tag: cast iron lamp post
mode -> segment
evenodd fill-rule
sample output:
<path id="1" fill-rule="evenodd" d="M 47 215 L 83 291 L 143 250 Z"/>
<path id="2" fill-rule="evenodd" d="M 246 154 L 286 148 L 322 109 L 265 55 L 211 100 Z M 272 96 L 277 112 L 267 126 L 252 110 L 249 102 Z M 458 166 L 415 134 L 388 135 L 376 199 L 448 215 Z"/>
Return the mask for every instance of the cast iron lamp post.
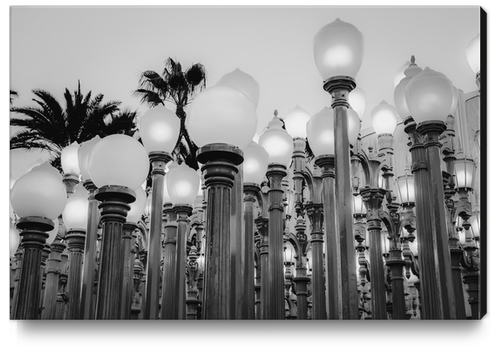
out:
<path id="1" fill-rule="evenodd" d="M 108 136 L 99 141 L 93 148 L 90 155 L 88 168 L 94 184 L 99 187 L 95 194 L 95 198 L 101 202 L 99 206 L 101 214 L 100 221 L 102 225 L 102 235 L 97 292 L 96 319 L 121 319 L 121 308 L 124 264 L 123 259 L 123 226 L 126 221 L 127 214 L 130 208 L 129 204 L 136 200 L 135 190 L 145 181 L 149 168 L 149 161 L 145 148 L 135 139 L 126 135 L 117 134 Z"/>
<path id="2" fill-rule="evenodd" d="M 335 165 L 336 208 L 338 218 L 341 291 L 339 298 L 342 307 L 340 319 L 358 319 L 357 288 L 355 257 L 351 204 L 350 165 L 347 112 L 349 105 L 348 101 L 349 93 L 355 89 L 356 84 L 354 78 L 361 65 L 363 53 L 363 38 L 361 33 L 352 25 L 338 19 L 323 27 L 316 35 L 314 41 L 314 53 L 316 65 L 324 82 L 324 90 L 332 95 L 332 107 L 334 111 Z"/>
<path id="3" fill-rule="evenodd" d="M 47 231 L 53 230 L 53 220 L 60 215 L 66 203 L 66 191 L 60 174 L 46 162 L 34 168 L 16 181 L 11 192 L 11 202 L 14 211 L 19 218 L 17 228 L 21 230 L 21 246 L 23 250 L 23 256 L 19 282 L 19 289 L 13 319 L 38 319 L 40 302 L 41 286 L 41 255 L 48 235 Z"/>
<path id="4" fill-rule="evenodd" d="M 177 116 L 163 105 L 159 105 L 150 109 L 141 117 L 139 127 L 143 143 L 148 153 L 151 166 L 152 186 L 152 193 L 150 223 L 150 227 L 148 241 L 148 254 L 146 274 L 145 305 L 143 314 L 145 319 L 158 319 L 159 309 L 155 303 L 159 301 L 160 273 L 160 260 L 162 248 L 161 243 L 163 208 L 163 197 L 165 168 L 166 164 L 172 160 L 171 154 L 177 142 L 180 128 L 180 122 Z"/>
<path id="5" fill-rule="evenodd" d="M 270 295 L 267 307 L 270 315 L 263 318 L 267 319 L 284 319 L 284 275 L 282 270 L 284 265 L 283 254 L 283 231 L 284 227 L 283 214 L 283 199 L 282 180 L 287 174 L 287 168 L 292 156 L 293 148 L 293 139 L 282 127 L 282 123 L 276 115 L 269 124 L 269 128 L 263 133 L 259 140 L 259 144 L 265 148 L 269 155 L 269 162 L 266 174 L 269 181 L 269 263 L 268 268 L 269 274 L 267 279 L 270 285 Z"/>
<path id="6" fill-rule="evenodd" d="M 205 90 L 196 97 L 186 119 L 186 124 L 189 134 L 199 148 L 197 155 L 198 161 L 204 164 L 201 170 L 204 174 L 204 183 L 207 189 L 207 197 L 206 238 L 203 309 L 203 319 L 230 319 L 232 314 L 231 309 L 231 283 L 230 222 L 231 211 L 230 206 L 231 192 L 234 182 L 234 176 L 238 171 L 237 166 L 243 162 L 243 154 L 242 149 L 248 145 L 255 134 L 257 121 L 254 106 L 250 98 L 238 89 L 229 86 L 219 85 Z"/>

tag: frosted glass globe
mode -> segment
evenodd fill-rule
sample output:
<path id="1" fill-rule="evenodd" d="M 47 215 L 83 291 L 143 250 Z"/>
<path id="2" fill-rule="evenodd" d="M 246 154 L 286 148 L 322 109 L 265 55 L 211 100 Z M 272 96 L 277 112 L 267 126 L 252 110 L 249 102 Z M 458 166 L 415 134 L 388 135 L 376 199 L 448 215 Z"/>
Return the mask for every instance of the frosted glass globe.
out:
<path id="1" fill-rule="evenodd" d="M 260 92 L 260 88 L 258 84 L 254 78 L 250 75 L 245 73 L 238 68 L 233 71 L 225 75 L 217 82 L 217 86 L 221 85 L 233 87 L 241 91 L 250 98 L 256 110 L 258 105 Z"/>
<path id="2" fill-rule="evenodd" d="M 79 175 L 80 171 L 78 157 L 78 151 L 80 146 L 76 141 L 71 144 L 63 149 L 61 153 L 61 163 L 64 174 L 72 174 Z"/>
<path id="3" fill-rule="evenodd" d="M 173 205 L 184 204 L 192 206 L 195 200 L 199 190 L 199 186 L 200 178 L 198 173 L 184 163 L 175 168 L 171 169 L 167 175 L 167 188 L 170 199 Z"/>
<path id="4" fill-rule="evenodd" d="M 136 199 L 133 203 L 129 204 L 130 206 L 130 210 L 128 213 L 126 218 L 127 222 L 133 223 L 137 223 L 141 218 L 145 206 L 146 198 L 146 194 L 143 188 L 139 187 L 139 188 L 135 190 L 136 198 Z"/>
<path id="5" fill-rule="evenodd" d="M 269 161 L 269 155 L 267 151 L 260 145 L 253 141 L 243 150 L 244 156 L 244 160 L 242 165 L 243 171 L 243 183 L 250 183 L 261 184 L 264 179 L 266 174 Z"/>
<path id="6" fill-rule="evenodd" d="M 326 106 L 325 108 L 311 117 L 307 124 L 307 136 L 309 145 L 315 156 L 326 155 L 334 155 L 335 152 L 334 147 L 334 118 L 333 109 Z"/>
<path id="7" fill-rule="evenodd" d="M 161 151 L 171 153 L 175 147 L 178 139 L 180 128 L 180 121 L 176 114 L 161 104 L 149 109 L 141 118 L 139 124 L 139 129 L 144 146 L 149 153 L 155 151 Z"/>
<path id="8" fill-rule="evenodd" d="M 14 185 L 11 192 L 11 202 L 15 213 L 20 217 L 36 216 L 51 219 L 57 218 L 62 212 L 66 202 L 67 196 L 65 186 L 62 181 L 62 177 L 58 171 L 46 162 L 36 167 L 18 179 Z"/>
<path id="9" fill-rule="evenodd" d="M 88 168 L 90 176 L 96 186 L 101 187 L 111 185 L 123 186 L 135 190 L 141 185 L 148 175 L 149 167 L 149 161 L 146 149 L 135 139 L 129 136 L 121 134 L 114 134 L 106 137 L 99 141 L 93 148 L 90 155 Z"/>
<path id="10" fill-rule="evenodd" d="M 414 121 L 419 124 L 426 121 L 441 121 L 445 122 L 450 112 L 453 96 L 453 86 L 450 80 L 443 74 L 430 69 L 426 67 L 424 70 L 412 78 L 408 83 L 405 89 L 407 104 Z"/>
<path id="11" fill-rule="evenodd" d="M 316 65 L 321 77 L 325 80 L 335 76 L 348 76 L 354 78 L 359 70 L 362 62 L 363 54 L 363 35 L 356 27 L 337 18 L 335 21 L 321 28 L 314 38 L 314 56 Z"/>
<path id="12" fill-rule="evenodd" d="M 361 120 L 365 112 L 366 100 L 366 93 L 360 87 L 356 87 L 352 92 L 350 92 L 348 97 L 349 101 L 348 101 L 351 108 L 358 114 L 359 118 Z"/>
<path id="13" fill-rule="evenodd" d="M 479 34 L 469 42 L 466 48 L 466 55 L 468 63 L 475 74 L 479 72 L 480 72 L 480 34 Z"/>
<path id="14" fill-rule="evenodd" d="M 91 179 L 90 174 L 88 170 L 88 162 L 90 154 L 93 148 L 101 139 L 98 135 L 91 139 L 82 143 L 79 148 L 78 152 L 78 156 L 79 166 L 83 180 L 87 180 Z"/>
<path id="15" fill-rule="evenodd" d="M 10 224 L 9 241 L 9 251 L 10 257 L 14 256 L 19 246 L 20 242 L 20 233 L 18 229 L 14 226 Z"/>
<path id="16" fill-rule="evenodd" d="M 274 117 L 269 124 L 269 128 L 263 133 L 259 140 L 259 144 L 269 153 L 269 164 L 277 164 L 287 166 L 291 159 L 293 151 L 293 139 L 282 127 L 282 123 L 278 117 Z"/>
<path id="17" fill-rule="evenodd" d="M 291 135 L 292 138 L 306 138 L 307 134 L 306 133 L 306 125 L 310 118 L 310 114 L 300 107 L 298 105 L 283 117 L 285 124 L 287 132 Z"/>
<path id="18" fill-rule="evenodd" d="M 257 125 L 257 119 L 254 106 L 251 100 L 242 92 L 235 88 L 227 86 L 216 86 L 207 89 L 200 93 L 195 99 L 191 105 L 186 120 L 186 125 L 190 136 L 199 147 L 213 143 L 224 143 L 236 146 L 242 149 L 248 145 L 252 139 L 255 133 Z"/>
<path id="19" fill-rule="evenodd" d="M 67 229 L 87 230 L 88 210 L 89 203 L 88 198 L 89 194 L 85 188 L 82 184 L 78 184 L 73 194 L 71 194 L 68 198 L 62 215 L 64 223 Z"/>
<path id="20" fill-rule="evenodd" d="M 398 116 L 396 110 L 394 106 L 390 105 L 383 100 L 380 104 L 373 109 L 371 113 L 371 120 L 372 126 L 378 135 L 385 134 L 393 134 L 397 126 L 398 120 Z"/>

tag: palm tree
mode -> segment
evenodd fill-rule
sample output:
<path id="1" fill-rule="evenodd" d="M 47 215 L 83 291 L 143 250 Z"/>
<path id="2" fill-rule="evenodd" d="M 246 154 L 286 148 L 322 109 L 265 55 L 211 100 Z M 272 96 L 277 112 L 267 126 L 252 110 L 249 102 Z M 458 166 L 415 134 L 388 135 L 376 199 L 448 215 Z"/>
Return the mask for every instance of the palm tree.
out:
<path id="1" fill-rule="evenodd" d="M 206 72 L 204 66 L 198 63 L 183 71 L 180 63 L 168 58 L 165 63 L 165 68 L 161 75 L 152 70 L 144 71 L 141 76 L 139 84 L 139 88 L 135 90 L 133 94 L 138 97 L 142 103 L 146 103 L 151 107 L 161 104 L 164 105 L 167 100 L 175 104 L 176 108 L 176 114 L 179 118 L 181 124 L 178 142 L 173 152 L 174 156 L 178 162 L 184 161 L 189 166 L 197 170 L 198 166 L 196 158 L 197 146 L 191 139 L 185 126 L 186 113 L 184 109 L 191 101 L 196 93 L 200 91 L 206 87 Z"/>
<path id="2" fill-rule="evenodd" d="M 21 148 L 27 150 L 38 149 L 48 151 L 51 155 L 51 164 L 61 171 L 60 158 L 62 149 L 75 141 L 81 143 L 90 139 L 97 135 L 103 137 L 113 133 L 125 133 L 129 135 L 134 134 L 134 119 L 137 113 L 127 110 L 120 112 L 120 101 L 111 101 L 103 103 L 103 94 L 99 94 L 92 98 L 92 93 L 88 92 L 85 96 L 81 93 L 80 82 L 78 82 L 78 89 L 72 94 L 66 88 L 64 95 L 66 105 L 64 109 L 56 99 L 49 92 L 39 89 L 32 90 L 36 98 L 31 99 L 38 105 L 31 107 L 12 107 L 10 111 L 24 116 L 23 118 L 10 118 L 10 126 L 18 126 L 23 128 L 10 138 L 10 150 Z"/>

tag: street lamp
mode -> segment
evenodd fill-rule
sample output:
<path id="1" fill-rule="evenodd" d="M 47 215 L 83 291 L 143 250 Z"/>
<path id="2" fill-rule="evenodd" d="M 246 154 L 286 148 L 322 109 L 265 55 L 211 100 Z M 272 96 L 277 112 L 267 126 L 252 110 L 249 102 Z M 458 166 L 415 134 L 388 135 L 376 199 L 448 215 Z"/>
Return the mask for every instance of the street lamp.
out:
<path id="1" fill-rule="evenodd" d="M 53 220 L 61 214 L 66 202 L 66 192 L 60 173 L 47 163 L 43 163 L 19 178 L 14 185 L 11 192 L 11 200 L 12 206 L 19 219 L 16 227 L 21 230 L 21 246 L 24 251 L 19 283 L 19 289 L 14 314 L 14 319 L 38 319 L 41 288 L 41 254 L 48 236 L 47 232 L 53 229 L 54 225 Z"/>
<path id="2" fill-rule="evenodd" d="M 363 54 L 363 36 L 355 26 L 337 19 L 335 21 L 321 28 L 314 38 L 314 55 L 316 65 L 324 82 L 323 89 L 332 95 L 332 107 L 334 111 L 335 165 L 335 188 L 337 199 L 336 205 L 337 210 L 339 237 L 339 249 L 341 294 L 339 298 L 342 308 L 340 318 L 345 319 L 358 319 L 356 270 L 353 228 L 351 206 L 350 155 L 348 132 L 349 125 L 348 121 L 349 93 L 355 89 L 356 84 L 354 79 L 361 66 Z"/>
<path id="3" fill-rule="evenodd" d="M 177 142 L 180 128 L 180 122 L 176 114 L 171 111 L 163 105 L 159 105 L 150 109 L 141 117 L 139 125 L 142 141 L 147 151 L 151 166 L 152 186 L 152 193 L 150 223 L 150 227 L 148 241 L 148 258 L 147 263 L 145 297 L 146 298 L 144 312 L 143 312 L 145 319 L 158 319 L 158 307 L 154 303 L 159 301 L 159 294 L 161 243 L 161 235 L 163 212 L 163 193 L 164 185 L 165 167 L 172 159 L 171 154 Z"/>
<path id="4" fill-rule="evenodd" d="M 78 151 L 80 146 L 76 141 L 71 144 L 63 149 L 61 153 L 61 164 L 64 174 L 63 180 L 67 187 L 67 192 L 69 195 L 73 193 L 75 187 L 79 182 L 80 170 L 78 160 Z"/>
<path id="5" fill-rule="evenodd" d="M 101 216 L 102 234 L 96 313 L 96 319 L 120 319 L 120 312 L 122 297 L 123 271 L 123 245 L 122 240 L 123 228 L 129 209 L 129 204 L 136 200 L 135 190 L 140 187 L 147 176 L 149 168 L 149 162 L 146 150 L 137 140 L 127 135 L 116 134 L 107 136 L 101 140 L 93 147 L 89 159 L 88 168 L 91 178 L 98 189 L 95 193 L 95 198 L 101 202 L 99 206 Z"/>
<path id="6" fill-rule="evenodd" d="M 231 207 L 229 203 L 234 182 L 234 176 L 238 171 L 237 166 L 243 162 L 243 154 L 242 149 L 248 145 L 255 134 L 257 121 L 254 105 L 248 96 L 234 87 L 219 85 L 207 89 L 199 94 L 194 100 L 189 110 L 186 123 L 190 136 L 199 148 L 197 155 L 198 161 L 204 164 L 201 170 L 204 174 L 204 183 L 207 189 L 207 197 L 206 238 L 203 310 L 203 319 L 231 319 L 231 280 L 230 225 Z"/>
<path id="7" fill-rule="evenodd" d="M 476 75 L 476 82 L 479 88 L 480 86 L 480 34 L 479 34 L 469 42 L 466 48 L 466 55 L 468 62 L 469 65 Z"/>

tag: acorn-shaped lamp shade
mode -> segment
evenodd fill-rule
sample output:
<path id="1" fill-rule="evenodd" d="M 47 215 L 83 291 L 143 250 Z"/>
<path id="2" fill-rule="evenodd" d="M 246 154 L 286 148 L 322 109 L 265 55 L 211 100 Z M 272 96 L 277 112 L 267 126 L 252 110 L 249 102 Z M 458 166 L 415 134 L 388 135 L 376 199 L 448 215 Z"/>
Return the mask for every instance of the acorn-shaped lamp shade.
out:
<path id="1" fill-rule="evenodd" d="M 359 119 L 363 120 L 362 119 L 365 112 L 366 100 L 366 94 L 363 89 L 357 86 L 353 91 L 349 93 L 349 98 L 348 96 L 350 106 L 358 115 Z"/>
<path id="2" fill-rule="evenodd" d="M 269 124 L 269 128 L 263 133 L 259 140 L 259 144 L 269 153 L 269 164 L 279 164 L 287 167 L 291 159 L 293 151 L 293 140 L 286 130 L 282 129 L 282 123 L 276 115 Z"/>
<path id="3" fill-rule="evenodd" d="M 61 163 L 64 174 L 68 174 L 79 175 L 80 173 L 79 162 L 78 157 L 78 153 L 80 145 L 76 141 L 71 144 L 63 149 L 61 153 Z"/>
<path id="4" fill-rule="evenodd" d="M 67 199 L 66 188 L 62 181 L 62 177 L 58 171 L 46 162 L 36 167 L 18 179 L 14 185 L 11 192 L 11 202 L 15 213 L 20 217 L 28 217 L 32 216 L 43 217 L 50 219 L 55 219 L 62 213 Z"/>
<path id="5" fill-rule="evenodd" d="M 398 114 L 404 120 L 410 116 L 410 111 L 407 104 L 406 100 L 405 91 L 406 86 L 411 79 L 423 70 L 414 63 L 411 63 L 404 72 L 405 76 L 406 77 L 402 78 L 395 88 L 394 97 L 395 106 Z"/>
<path id="6" fill-rule="evenodd" d="M 98 142 L 93 148 L 89 158 L 89 170 L 90 176 L 96 186 L 100 187 L 112 185 L 127 187 L 135 191 L 143 182 L 146 178 L 149 170 L 149 161 L 146 149 L 135 139 L 129 136 L 121 134 L 116 134 L 107 136 Z"/>
<path id="7" fill-rule="evenodd" d="M 328 155 L 334 155 L 335 152 L 334 147 L 334 118 L 333 109 L 326 107 L 325 108 L 311 117 L 307 124 L 307 136 L 309 145 L 315 156 Z"/>
<path id="8" fill-rule="evenodd" d="M 398 120 L 398 116 L 396 110 L 394 106 L 390 105 L 383 100 L 380 104 L 373 109 L 371 113 L 371 120 L 372 126 L 378 135 L 387 134 L 393 135 L 397 126 Z"/>
<path id="9" fill-rule="evenodd" d="M 168 172 L 166 182 L 169 196 L 173 205 L 178 205 L 183 204 L 192 206 L 195 200 L 199 190 L 200 177 L 198 173 L 184 163 L 172 169 Z"/>
<path id="10" fill-rule="evenodd" d="M 475 38 L 470 41 L 466 48 L 466 55 L 468 63 L 475 74 L 479 72 L 480 72 L 480 34 L 478 34 Z"/>
<path id="11" fill-rule="evenodd" d="M 186 125 L 190 136 L 198 147 L 202 147 L 208 144 L 217 143 L 224 143 L 238 147 L 242 149 L 248 145 L 254 136 L 257 126 L 257 119 L 254 106 L 249 97 L 239 90 L 233 87 L 221 85 L 206 89 L 198 95 L 190 106 L 186 120 Z"/>
<path id="12" fill-rule="evenodd" d="M 321 28 L 314 38 L 314 57 L 317 68 L 324 81 L 336 76 L 346 76 L 354 78 L 359 70 L 362 62 L 363 54 L 363 35 L 356 27 L 337 18 L 335 21 Z"/>
<path id="13" fill-rule="evenodd" d="M 235 70 L 225 75 L 217 82 L 216 86 L 228 86 L 233 87 L 241 91 L 248 96 L 255 108 L 256 109 L 258 105 L 260 92 L 260 88 L 258 84 L 254 78 L 250 75 L 241 71 L 238 67 Z"/>
<path id="14" fill-rule="evenodd" d="M 70 229 L 85 230 L 87 229 L 88 211 L 89 203 L 88 198 L 89 194 L 82 184 L 78 184 L 75 189 L 75 192 L 68 197 L 62 216 L 63 217 L 63 221 L 68 231 Z"/>
<path id="15" fill-rule="evenodd" d="M 293 139 L 296 138 L 303 138 L 303 139 L 307 137 L 306 126 L 307 123 L 311 117 L 310 117 L 309 113 L 297 105 L 296 107 L 286 114 L 283 119 L 285 123 L 286 129 Z"/>
<path id="16" fill-rule="evenodd" d="M 135 190 L 136 198 L 136 200 L 132 203 L 130 203 L 130 209 L 127 215 L 126 220 L 128 223 L 138 223 L 142 216 L 146 201 L 146 194 L 142 187 L 139 187 L 139 188 Z"/>
<path id="17" fill-rule="evenodd" d="M 243 169 L 243 182 L 248 183 L 254 183 L 260 185 L 264 179 L 267 169 L 269 161 L 269 155 L 267 151 L 260 145 L 252 141 L 243 151 L 244 155 L 244 160 L 242 165 Z"/>
<path id="18" fill-rule="evenodd" d="M 162 152 L 171 153 L 175 147 L 178 139 L 180 128 L 180 121 L 176 114 L 161 104 L 149 109 L 141 118 L 139 122 L 139 128 L 143 144 L 148 152 Z"/>
<path id="19" fill-rule="evenodd" d="M 101 139 L 98 135 L 91 139 L 82 143 L 79 148 L 78 153 L 79 169 L 80 167 L 81 175 L 83 180 L 87 180 L 91 179 L 90 174 L 88 170 L 88 163 L 90 154 L 93 148 Z"/>

